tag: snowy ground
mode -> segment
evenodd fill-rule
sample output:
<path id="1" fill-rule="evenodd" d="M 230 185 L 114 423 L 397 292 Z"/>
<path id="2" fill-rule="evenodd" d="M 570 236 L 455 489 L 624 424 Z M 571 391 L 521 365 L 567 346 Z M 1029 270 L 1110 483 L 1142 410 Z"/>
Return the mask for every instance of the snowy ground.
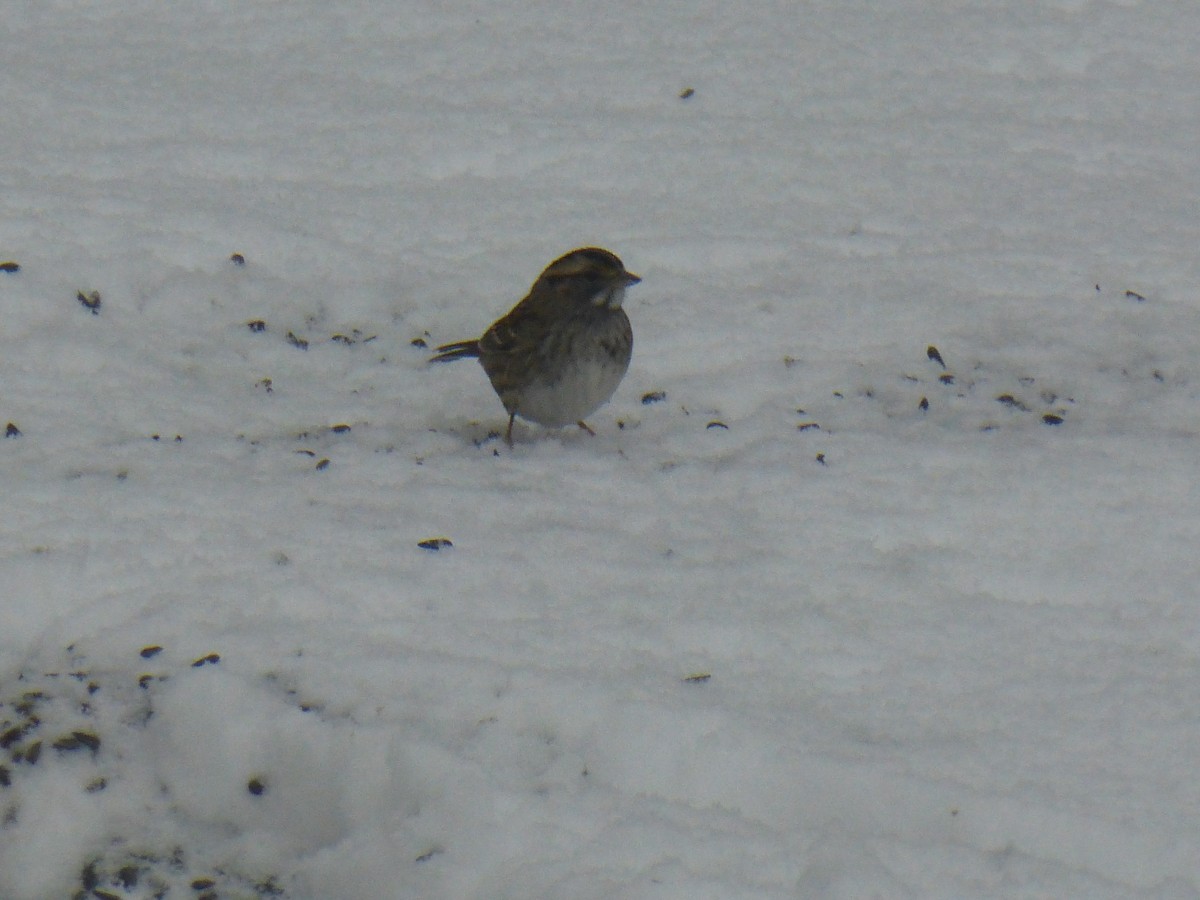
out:
<path id="1" fill-rule="evenodd" d="M 1200 461 L 1200 203 L 1198 5 L 1131 0 L 623 4 L 63 2 L 6 8 L 0 185 L 0 289 L 0 547 L 0 897 L 554 898 L 1200 898 Z M 511 306 L 552 257 L 586 243 L 609 247 L 646 280 L 627 297 L 637 342 L 630 375 L 587 434 L 520 428 L 512 451 L 488 436 L 505 418 L 478 366 L 425 367 L 428 344 L 473 336 Z"/>

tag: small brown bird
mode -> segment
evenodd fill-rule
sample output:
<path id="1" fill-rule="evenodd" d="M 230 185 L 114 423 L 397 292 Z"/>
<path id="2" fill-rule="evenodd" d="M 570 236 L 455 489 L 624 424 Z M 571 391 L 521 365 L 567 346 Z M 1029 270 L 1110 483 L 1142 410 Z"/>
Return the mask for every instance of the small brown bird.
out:
<path id="1" fill-rule="evenodd" d="M 631 358 L 633 340 L 630 322 L 622 306 L 626 288 L 642 280 L 627 271 L 619 258 L 603 248 L 576 249 L 551 263 L 536 280 L 526 297 L 479 338 L 440 346 L 431 363 L 477 357 L 510 417 L 504 440 L 511 446 L 513 422 L 516 416 L 547 427 L 560 427 L 573 423 L 594 435 L 584 419 L 610 399 L 625 374 Z"/>

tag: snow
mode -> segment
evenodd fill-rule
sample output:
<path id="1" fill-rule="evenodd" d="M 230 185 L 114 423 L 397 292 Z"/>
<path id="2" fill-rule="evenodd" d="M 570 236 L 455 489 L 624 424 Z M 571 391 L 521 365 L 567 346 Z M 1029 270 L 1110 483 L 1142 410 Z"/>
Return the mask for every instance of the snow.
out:
<path id="1" fill-rule="evenodd" d="M 0 423 L 16 433 L 0 441 L 0 897 L 605 898 L 1200 897 L 1200 661 L 1197 373 L 1200 318 L 1197 6 L 1132 0 L 755 4 L 83 4 L 64 0 L 7 9 L 0 170 L 0 271 Z M 480 333 L 563 251 L 608 246 L 644 279 L 626 298 L 636 337 L 633 365 L 613 400 L 590 420 L 598 436 L 518 425 L 512 450 L 494 438 L 507 417 L 477 366 L 427 367 L 428 345 Z M 94 315 L 77 297 L 100 292 Z"/>

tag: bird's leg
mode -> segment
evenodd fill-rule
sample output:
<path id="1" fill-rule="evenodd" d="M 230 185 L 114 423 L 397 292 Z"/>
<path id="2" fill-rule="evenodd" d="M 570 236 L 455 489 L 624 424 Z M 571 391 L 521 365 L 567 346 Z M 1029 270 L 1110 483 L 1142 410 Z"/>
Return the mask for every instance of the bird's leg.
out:
<path id="1" fill-rule="evenodd" d="M 579 420 L 577 423 L 579 427 L 593 437 L 597 434 L 588 426 L 586 422 Z"/>
<path id="2" fill-rule="evenodd" d="M 513 446 L 512 432 L 515 416 L 515 412 L 509 416 L 510 417 L 505 436 L 505 442 L 511 449 Z"/>

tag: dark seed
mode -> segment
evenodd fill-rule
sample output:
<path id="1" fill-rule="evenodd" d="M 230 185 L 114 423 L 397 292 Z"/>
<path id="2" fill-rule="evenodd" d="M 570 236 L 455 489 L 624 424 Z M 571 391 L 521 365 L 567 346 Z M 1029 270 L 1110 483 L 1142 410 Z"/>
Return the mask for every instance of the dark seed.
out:
<path id="1" fill-rule="evenodd" d="M 1063 424 L 1064 420 L 1062 416 L 1050 413 L 1048 413 L 1043 415 L 1042 419 L 1045 424 L 1057 426 Z"/>
<path id="2" fill-rule="evenodd" d="M 918 405 L 921 410 L 925 411 L 929 409 L 929 402 L 926 397 L 922 397 Z"/>
<path id="3" fill-rule="evenodd" d="M 937 348 L 931 345 L 927 347 L 927 357 L 931 360 L 936 362 L 943 367 L 943 369 L 947 368 L 941 355 Z"/>
<path id="4" fill-rule="evenodd" d="M 77 291 L 77 299 L 84 307 L 92 311 L 93 314 L 98 314 L 102 303 L 100 295 L 98 291 L 93 291 L 86 295 L 83 291 Z"/>
<path id="5" fill-rule="evenodd" d="M 723 422 L 714 420 L 709 422 L 706 426 L 706 429 L 710 429 L 717 428 L 725 430 L 728 430 L 729 426 Z"/>
<path id="6" fill-rule="evenodd" d="M 93 754 L 97 753 L 101 742 L 99 737 L 92 733 L 77 731 L 69 735 L 64 735 L 53 742 L 52 747 L 61 752 L 70 752 L 88 748 Z"/>
<path id="7" fill-rule="evenodd" d="M 679 95 L 680 99 L 687 100 L 694 96 L 695 92 L 693 88 L 689 87 L 682 90 Z"/>
<path id="8" fill-rule="evenodd" d="M 8 273 L 17 273 L 20 269 L 19 264 L 14 261 L 7 261 L 0 263 L 0 271 Z"/>
<path id="9" fill-rule="evenodd" d="M 1146 297 L 1137 292 L 1130 290 L 1125 290 L 1125 297 L 1136 301 L 1137 302 L 1146 302 Z"/>
<path id="10" fill-rule="evenodd" d="M 23 735 L 23 729 L 19 727 L 12 727 L 0 735 L 0 748 L 6 749 L 17 741 Z"/>
<path id="11" fill-rule="evenodd" d="M 697 673 L 685 677 L 683 681 L 687 683 L 704 683 L 711 679 L 711 673 Z"/>
<path id="12" fill-rule="evenodd" d="M 64 751 L 74 751 L 82 748 L 82 744 L 77 739 L 72 736 L 64 736 L 55 740 L 52 745 L 55 750 Z"/>
<path id="13" fill-rule="evenodd" d="M 290 330 L 285 337 L 288 343 L 300 349 L 307 350 L 309 346 L 309 342 L 307 340 L 297 336 Z"/>
<path id="14" fill-rule="evenodd" d="M 24 760 L 31 765 L 36 764 L 40 757 L 42 746 L 42 741 L 36 741 L 27 748 L 24 754 Z"/>
<path id="15" fill-rule="evenodd" d="M 85 788 L 86 792 L 91 793 L 97 793 L 104 790 L 107 786 L 107 780 L 103 777 L 99 777 L 88 784 Z"/>
<path id="16" fill-rule="evenodd" d="M 216 883 L 213 879 L 207 878 L 198 878 L 191 882 L 191 887 L 193 890 L 200 891 L 214 887 Z"/>
<path id="17" fill-rule="evenodd" d="M 424 338 L 419 337 L 410 341 L 410 345 L 417 348 L 427 348 L 428 345 Z"/>
<path id="18" fill-rule="evenodd" d="M 236 265 L 241 266 L 245 264 L 245 259 L 243 254 L 234 252 L 230 257 L 230 260 Z"/>
<path id="19" fill-rule="evenodd" d="M 14 423 L 10 422 L 6 425 L 5 436 L 7 438 L 13 438 L 21 436 L 22 432 Z"/>
<path id="20" fill-rule="evenodd" d="M 317 471 L 323 471 L 328 468 L 331 462 L 329 458 L 324 458 L 317 462 L 315 467 Z"/>
<path id="21" fill-rule="evenodd" d="M 943 384 L 950 385 L 954 384 L 955 382 L 954 376 L 950 374 L 944 374 L 939 377 L 939 382 Z"/>
<path id="22" fill-rule="evenodd" d="M 250 793 L 255 796 L 260 796 L 265 793 L 266 789 L 264 781 L 257 777 L 255 777 L 250 779 L 247 785 L 247 788 Z"/>
<path id="23" fill-rule="evenodd" d="M 350 432 L 353 428 L 347 424 L 338 424 L 331 427 L 331 432 L 339 434 Z"/>
<path id="24" fill-rule="evenodd" d="M 431 551 L 439 551 L 444 548 L 450 548 L 454 546 L 449 538 L 432 538 L 419 541 L 417 545 L 419 548 Z"/>
<path id="25" fill-rule="evenodd" d="M 9 769 L 4 766 L 0 766 L 0 786 L 7 787 L 11 785 L 11 777 Z"/>
<path id="26" fill-rule="evenodd" d="M 818 463 L 823 465 L 827 464 L 824 452 L 816 454 L 815 458 Z"/>
<path id="27" fill-rule="evenodd" d="M 140 652 L 140 657 L 147 659 L 152 658 L 162 652 L 163 647 L 158 645 L 151 645 L 143 648 Z"/>
<path id="28" fill-rule="evenodd" d="M 438 848 L 434 847 L 416 857 L 414 862 L 421 863 L 427 862 L 442 851 Z"/>
<path id="29" fill-rule="evenodd" d="M 260 319 L 252 320 L 246 323 L 248 328 L 255 333 L 261 333 L 265 331 L 267 326 L 265 321 Z"/>
<path id="30" fill-rule="evenodd" d="M 800 423 L 796 426 L 798 431 L 820 430 L 819 423 L 813 422 L 803 422 L 805 423 Z"/>
<path id="31" fill-rule="evenodd" d="M 1021 401 L 1010 394 L 1002 394 L 996 398 L 997 402 L 1016 409 L 1027 411 L 1028 407 Z"/>
<path id="32" fill-rule="evenodd" d="M 133 889 L 138 883 L 140 873 L 138 867 L 134 865 L 126 865 L 119 869 L 117 873 L 117 877 L 123 887 L 127 889 Z"/>
<path id="33" fill-rule="evenodd" d="M 646 393 L 642 397 L 640 402 L 644 405 L 648 405 L 665 400 L 667 395 L 665 391 L 654 391 Z"/>

